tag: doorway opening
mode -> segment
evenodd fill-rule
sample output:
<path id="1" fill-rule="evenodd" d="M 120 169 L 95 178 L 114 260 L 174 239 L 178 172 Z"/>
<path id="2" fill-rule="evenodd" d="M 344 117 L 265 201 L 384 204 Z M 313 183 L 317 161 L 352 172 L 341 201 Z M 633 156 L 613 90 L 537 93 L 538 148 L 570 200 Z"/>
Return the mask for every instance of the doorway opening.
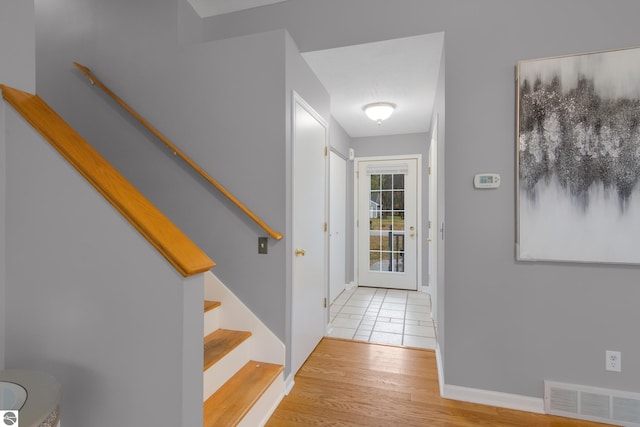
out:
<path id="1" fill-rule="evenodd" d="M 339 248 L 330 247 L 328 293 L 330 306 L 328 335 L 369 341 L 382 333 L 397 334 L 389 343 L 416 346 L 405 339 L 406 332 L 420 333 L 422 338 L 430 338 L 428 348 L 436 347 L 431 305 L 439 303 L 429 291 L 437 288 L 437 274 L 431 274 L 430 259 L 435 266 L 443 261 L 430 257 L 443 248 L 430 244 L 430 233 L 438 235 L 437 228 L 430 230 L 431 223 L 426 219 L 432 202 L 426 160 L 429 156 L 434 117 L 444 112 L 444 33 L 433 33 L 304 53 L 303 57 L 329 93 L 331 101 L 330 150 L 347 162 L 346 229 L 346 243 L 339 243 L 339 232 L 334 241 L 332 212 L 335 205 L 330 172 L 330 238 Z M 363 170 L 356 162 L 375 158 L 404 159 L 413 155 L 422 156 L 414 168 L 420 177 L 416 179 L 415 191 L 419 196 L 415 210 L 407 204 L 404 194 L 415 190 L 406 186 L 412 165 L 373 164 Z M 387 102 L 396 106 L 392 116 L 382 122 L 371 121 L 364 113 L 363 107 L 369 104 Z M 364 192 L 358 184 L 367 186 L 368 195 L 358 198 L 355 194 Z M 344 256 L 335 254 L 345 245 Z M 414 218 L 409 217 L 412 212 L 421 213 Z M 359 180 L 356 172 L 367 177 Z M 346 199 L 341 193 L 335 200 Z"/>
<path id="2" fill-rule="evenodd" d="M 346 290 L 335 299 L 330 307 L 330 321 L 329 336 L 386 344 L 426 348 L 435 348 L 435 332 L 431 315 L 431 303 L 428 293 L 418 292 L 418 279 L 421 270 L 417 260 L 421 258 L 418 231 L 418 225 L 421 221 L 421 154 L 407 156 L 354 158 L 354 200 L 356 224 L 356 286 Z"/>

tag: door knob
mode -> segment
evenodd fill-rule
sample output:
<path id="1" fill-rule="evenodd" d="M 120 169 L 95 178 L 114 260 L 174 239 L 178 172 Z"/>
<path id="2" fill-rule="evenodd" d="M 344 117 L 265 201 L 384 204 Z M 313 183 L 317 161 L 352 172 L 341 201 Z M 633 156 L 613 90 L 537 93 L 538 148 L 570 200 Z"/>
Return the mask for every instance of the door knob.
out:
<path id="1" fill-rule="evenodd" d="M 306 253 L 304 249 L 296 249 L 295 252 L 295 256 L 305 256 Z"/>

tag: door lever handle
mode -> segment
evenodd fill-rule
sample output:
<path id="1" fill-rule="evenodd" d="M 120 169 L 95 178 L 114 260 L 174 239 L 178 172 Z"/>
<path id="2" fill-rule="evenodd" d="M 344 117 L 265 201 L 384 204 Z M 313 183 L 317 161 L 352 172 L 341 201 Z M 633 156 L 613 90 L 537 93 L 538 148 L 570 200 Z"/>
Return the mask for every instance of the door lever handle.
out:
<path id="1" fill-rule="evenodd" d="M 295 252 L 295 256 L 305 256 L 306 253 L 304 249 L 296 249 Z"/>

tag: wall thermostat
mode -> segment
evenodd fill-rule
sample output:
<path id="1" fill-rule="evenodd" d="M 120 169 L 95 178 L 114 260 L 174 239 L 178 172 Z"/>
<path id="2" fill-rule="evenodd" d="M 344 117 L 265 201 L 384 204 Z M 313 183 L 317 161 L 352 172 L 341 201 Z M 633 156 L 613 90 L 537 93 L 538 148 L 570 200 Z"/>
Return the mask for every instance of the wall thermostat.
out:
<path id="1" fill-rule="evenodd" d="M 500 185 L 500 175 L 493 173 L 481 173 L 474 176 L 474 187 L 478 189 L 498 188 Z"/>

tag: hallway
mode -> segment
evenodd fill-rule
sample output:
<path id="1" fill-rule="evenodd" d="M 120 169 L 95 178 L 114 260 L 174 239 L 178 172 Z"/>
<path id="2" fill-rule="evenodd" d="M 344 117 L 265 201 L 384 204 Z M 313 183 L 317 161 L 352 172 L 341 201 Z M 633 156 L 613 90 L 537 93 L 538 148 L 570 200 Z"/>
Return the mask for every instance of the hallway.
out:
<path id="1" fill-rule="evenodd" d="M 330 329 L 329 337 L 349 339 L 381 344 L 401 345 L 420 348 L 435 349 L 435 331 L 431 314 L 431 306 L 430 297 L 427 293 L 401 290 L 359 287 L 355 287 L 344 292 L 338 296 L 330 308 Z"/>

